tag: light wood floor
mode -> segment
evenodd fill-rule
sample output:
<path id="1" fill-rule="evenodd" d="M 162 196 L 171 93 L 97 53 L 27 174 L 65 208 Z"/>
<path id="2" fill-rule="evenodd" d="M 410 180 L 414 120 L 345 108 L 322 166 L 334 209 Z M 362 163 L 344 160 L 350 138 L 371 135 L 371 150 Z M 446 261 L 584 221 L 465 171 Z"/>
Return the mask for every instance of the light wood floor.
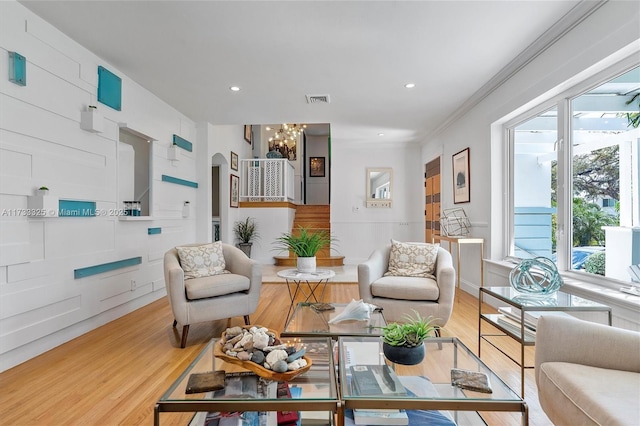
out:
<path id="1" fill-rule="evenodd" d="M 167 299 L 164 298 L 73 340 L 29 361 L 0 374 L 0 425 L 152 425 L 154 404 L 210 339 L 219 336 L 227 325 L 226 320 L 191 325 L 186 349 L 179 349 L 179 335 L 172 325 L 173 318 Z M 462 291 L 455 306 L 452 318 L 442 333 L 446 336 L 456 336 L 477 354 L 478 323 L 477 314 L 478 308 L 477 299 Z M 284 284 L 264 284 L 258 310 L 250 317 L 253 323 L 282 331 L 289 302 L 289 297 Z M 520 370 L 515 364 L 489 345 L 483 342 L 482 358 L 511 388 L 520 392 Z M 551 425 L 539 406 L 532 369 L 527 371 L 525 396 L 530 410 L 530 424 L 536 426 Z M 357 284 L 338 284 L 328 286 L 325 300 L 347 303 L 358 296 Z M 512 413 L 482 413 L 489 425 L 520 425 L 520 416 Z M 189 414 L 162 413 L 161 424 L 186 425 L 190 418 Z M 520 348 L 509 339 L 503 338 L 504 345 L 516 356 Z M 241 325 L 243 321 L 240 317 L 231 319 L 231 325 Z M 529 363 L 533 363 L 533 349 L 528 347 Z"/>

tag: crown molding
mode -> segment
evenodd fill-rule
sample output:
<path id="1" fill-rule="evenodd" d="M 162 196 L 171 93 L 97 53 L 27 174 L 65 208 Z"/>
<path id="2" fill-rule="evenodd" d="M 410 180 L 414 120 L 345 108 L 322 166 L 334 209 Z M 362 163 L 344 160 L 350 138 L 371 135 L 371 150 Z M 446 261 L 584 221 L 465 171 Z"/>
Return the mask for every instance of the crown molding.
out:
<path id="1" fill-rule="evenodd" d="M 452 115 L 426 136 L 422 143 L 426 143 L 426 139 L 436 136 L 455 122 L 511 78 L 527 65 L 606 3 L 609 0 L 582 0 L 539 37 L 486 83 L 460 106 Z"/>

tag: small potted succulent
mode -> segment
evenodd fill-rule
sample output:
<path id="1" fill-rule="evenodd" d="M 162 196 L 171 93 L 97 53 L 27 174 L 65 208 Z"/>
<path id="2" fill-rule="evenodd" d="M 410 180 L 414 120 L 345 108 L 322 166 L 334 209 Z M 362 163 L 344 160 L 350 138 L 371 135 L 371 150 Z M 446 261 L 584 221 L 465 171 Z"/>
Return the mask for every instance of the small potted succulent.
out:
<path id="1" fill-rule="evenodd" d="M 425 353 L 424 340 L 430 336 L 436 329 L 434 323 L 435 319 L 430 316 L 426 318 L 422 317 L 417 311 L 413 310 L 414 316 L 407 314 L 402 318 L 406 321 L 402 323 L 393 322 L 382 328 L 383 352 L 386 358 L 395 363 L 407 365 L 414 365 L 419 363 L 423 360 Z"/>
<path id="2" fill-rule="evenodd" d="M 251 248 L 254 240 L 259 237 L 257 230 L 257 226 L 255 221 L 252 217 L 248 217 L 244 220 L 235 222 L 233 230 L 237 239 L 239 240 L 238 246 L 249 258 L 251 255 Z"/>
<path id="3" fill-rule="evenodd" d="M 41 186 L 37 191 L 38 195 L 48 195 L 49 191 L 49 188 L 45 186 Z"/>

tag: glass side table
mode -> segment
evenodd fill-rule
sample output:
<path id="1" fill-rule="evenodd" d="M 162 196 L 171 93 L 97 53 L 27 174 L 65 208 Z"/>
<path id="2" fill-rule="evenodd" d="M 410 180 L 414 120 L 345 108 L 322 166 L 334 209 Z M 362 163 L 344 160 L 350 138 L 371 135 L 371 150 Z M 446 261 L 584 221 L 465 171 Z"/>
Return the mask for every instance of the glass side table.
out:
<path id="1" fill-rule="evenodd" d="M 481 356 L 481 342 L 484 340 L 518 365 L 521 370 L 521 395 L 524 399 L 524 369 L 534 367 L 525 365 L 525 346 L 535 346 L 535 323 L 538 317 L 543 314 L 566 315 L 570 312 L 601 312 L 610 327 L 612 323 L 612 311 L 610 307 L 596 302 L 560 291 L 552 295 L 544 297 L 534 297 L 520 293 L 509 286 L 483 287 L 479 289 L 478 348 L 478 356 Z M 489 339 L 491 337 L 508 337 L 517 341 L 520 345 L 520 360 L 515 359 L 495 343 Z M 482 313 L 483 300 L 485 296 L 490 296 L 507 305 L 498 308 L 498 313 Z M 483 334 L 482 329 L 483 322 L 489 323 L 504 334 Z"/>
<path id="2" fill-rule="evenodd" d="M 287 324 L 295 306 L 296 297 L 300 294 L 304 296 L 304 302 L 308 302 L 311 300 L 318 302 L 323 300 L 324 294 L 328 281 L 335 276 L 335 271 L 328 269 L 318 269 L 312 273 L 300 272 L 296 269 L 287 269 L 277 272 L 277 276 L 286 280 L 289 295 L 291 303 L 284 323 Z M 315 291 L 320 291 L 319 298 Z"/>

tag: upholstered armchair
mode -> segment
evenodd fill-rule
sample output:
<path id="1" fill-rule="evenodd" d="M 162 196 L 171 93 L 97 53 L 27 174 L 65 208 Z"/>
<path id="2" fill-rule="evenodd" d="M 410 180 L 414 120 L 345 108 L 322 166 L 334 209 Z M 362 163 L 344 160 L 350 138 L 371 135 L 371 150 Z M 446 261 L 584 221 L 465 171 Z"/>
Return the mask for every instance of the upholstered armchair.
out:
<path id="1" fill-rule="evenodd" d="M 453 266 L 451 254 L 441 247 L 436 247 L 433 252 L 435 256 L 435 262 L 432 277 L 402 276 L 384 276 L 388 272 L 392 243 L 373 252 L 366 262 L 358 265 L 358 281 L 360 298 L 365 302 L 379 306 L 383 308 L 383 314 L 387 322 L 404 322 L 403 317 L 414 310 L 424 317 L 431 316 L 435 319 L 434 324 L 438 327 L 435 332 L 440 336 L 440 328 L 445 326 L 451 316 L 455 292 L 455 270 Z"/>
<path id="2" fill-rule="evenodd" d="M 181 348 L 185 347 L 190 324 L 234 317 L 242 315 L 246 324 L 250 324 L 250 316 L 257 308 L 262 282 L 262 269 L 258 262 L 249 258 L 239 249 L 231 245 L 218 242 L 211 244 L 189 244 L 174 248 L 164 254 L 164 272 L 168 298 L 174 315 L 174 328 L 179 322 L 183 327 L 181 341 Z M 206 247 L 212 246 L 217 249 L 218 253 L 209 253 L 205 256 L 192 256 L 199 263 L 204 257 L 208 263 L 210 258 L 223 262 L 218 266 L 201 269 L 199 273 L 195 273 L 196 277 L 185 279 L 185 270 L 181 264 L 180 250 L 184 255 L 184 248 Z M 187 277 L 192 275 L 187 269 Z M 208 277 L 206 273 L 215 273 Z"/>
<path id="3" fill-rule="evenodd" d="M 551 421 L 556 425 L 601 425 L 614 426 L 637 425 L 640 419 L 640 332 L 613 327 L 568 317 L 553 315 L 542 315 L 537 323 L 535 354 L 535 377 L 540 405 Z"/>

